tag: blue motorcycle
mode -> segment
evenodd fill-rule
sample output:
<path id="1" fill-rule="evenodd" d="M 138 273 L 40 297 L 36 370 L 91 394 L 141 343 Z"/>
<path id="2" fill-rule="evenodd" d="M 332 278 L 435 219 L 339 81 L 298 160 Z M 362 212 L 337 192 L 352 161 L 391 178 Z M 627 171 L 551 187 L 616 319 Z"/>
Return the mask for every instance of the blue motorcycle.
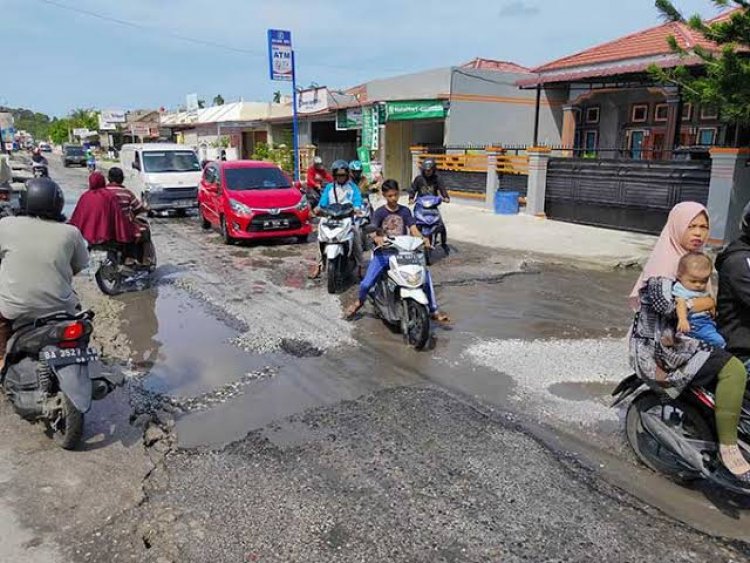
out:
<path id="1" fill-rule="evenodd" d="M 427 265 L 430 265 L 430 256 L 431 250 L 435 248 L 438 236 L 439 235 L 441 239 L 441 245 L 447 256 L 448 253 L 446 231 L 439 208 L 443 201 L 442 197 L 430 195 L 422 195 L 415 200 L 414 215 L 417 227 L 420 231 L 423 237 L 427 237 L 430 242 L 430 248 L 426 252 Z"/>

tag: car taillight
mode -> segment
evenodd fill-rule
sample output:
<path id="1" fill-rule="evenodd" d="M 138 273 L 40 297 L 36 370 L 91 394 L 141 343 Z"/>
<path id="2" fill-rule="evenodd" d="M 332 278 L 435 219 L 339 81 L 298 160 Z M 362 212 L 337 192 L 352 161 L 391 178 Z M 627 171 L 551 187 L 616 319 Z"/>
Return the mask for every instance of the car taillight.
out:
<path id="1" fill-rule="evenodd" d="M 86 330 L 84 324 L 80 322 L 75 322 L 64 327 L 60 335 L 60 339 L 64 341 L 73 341 L 78 340 L 85 335 Z"/>

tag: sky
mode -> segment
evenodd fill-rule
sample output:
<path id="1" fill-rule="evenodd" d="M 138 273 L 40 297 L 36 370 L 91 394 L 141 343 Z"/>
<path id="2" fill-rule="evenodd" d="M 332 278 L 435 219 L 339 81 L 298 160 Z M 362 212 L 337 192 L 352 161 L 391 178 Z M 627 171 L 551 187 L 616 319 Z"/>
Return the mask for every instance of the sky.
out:
<path id="1" fill-rule="evenodd" d="M 59 117 L 78 107 L 106 109 L 178 108 L 192 91 L 209 102 L 219 93 L 227 101 L 270 101 L 275 90 L 291 93 L 290 83 L 273 82 L 268 78 L 267 28 L 292 30 L 299 87 L 315 83 L 335 89 L 350 87 L 372 79 L 460 64 L 477 57 L 512 61 L 532 67 L 661 22 L 652 0 L 379 0 L 210 0 L 0 0 L 0 27 L 3 46 L 0 58 L 0 105 L 29 108 Z M 710 0 L 675 0 L 682 13 L 709 16 L 718 13 Z"/>

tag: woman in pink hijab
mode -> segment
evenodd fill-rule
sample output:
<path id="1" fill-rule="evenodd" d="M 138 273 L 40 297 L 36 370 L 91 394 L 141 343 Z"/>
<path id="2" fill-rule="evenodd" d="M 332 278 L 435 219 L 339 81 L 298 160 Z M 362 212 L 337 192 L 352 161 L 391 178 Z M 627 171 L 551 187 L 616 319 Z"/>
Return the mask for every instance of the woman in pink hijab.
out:
<path id="1" fill-rule="evenodd" d="M 731 473 L 740 480 L 750 483 L 750 467 L 737 446 L 737 428 L 747 376 L 743 363 L 723 349 L 713 348 L 705 342 L 689 338 L 681 338 L 675 342 L 662 338 L 667 333 L 673 333 L 676 325 L 676 309 L 672 291 L 680 259 L 689 252 L 701 252 L 709 234 L 709 217 L 705 206 L 695 202 L 683 202 L 673 208 L 647 263 L 629 297 L 629 303 L 636 312 L 629 340 L 631 364 L 638 376 L 656 389 L 667 387 L 680 393 L 690 385 L 709 386 L 716 382 L 716 403 L 715 414 L 721 461 Z M 713 307 L 713 299 L 694 299 L 691 307 L 694 312 L 706 311 Z"/>

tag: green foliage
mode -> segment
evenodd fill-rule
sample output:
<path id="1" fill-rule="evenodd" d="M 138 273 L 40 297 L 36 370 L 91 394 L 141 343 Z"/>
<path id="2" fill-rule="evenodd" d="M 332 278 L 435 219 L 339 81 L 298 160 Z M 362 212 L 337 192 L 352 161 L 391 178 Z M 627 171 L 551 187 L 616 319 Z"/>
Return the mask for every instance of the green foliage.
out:
<path id="1" fill-rule="evenodd" d="M 229 147 L 230 145 L 230 138 L 227 136 L 221 136 L 211 143 L 211 146 L 215 148 L 221 148 L 225 149 Z"/>
<path id="2" fill-rule="evenodd" d="M 726 8 L 731 7 L 738 8 L 729 18 L 718 22 L 705 21 L 698 15 L 685 19 L 670 0 L 656 0 L 656 6 L 667 21 L 682 22 L 718 46 L 715 51 L 697 47 L 688 52 L 680 48 L 674 36 L 669 39 L 671 49 L 682 56 L 695 55 L 703 61 L 702 70 L 698 72 L 682 66 L 672 69 L 660 69 L 654 66 L 649 69 L 650 74 L 657 80 L 680 86 L 685 97 L 695 103 L 718 107 L 722 120 L 733 123 L 750 124 L 750 59 L 746 56 L 750 46 L 750 3 L 744 0 L 712 0 L 717 7 Z"/>
<path id="3" fill-rule="evenodd" d="M 28 132 L 37 140 L 42 140 L 47 139 L 51 120 L 49 116 L 45 114 L 36 112 L 23 108 L 8 108 L 0 107 L 0 112 L 6 112 L 11 114 L 14 119 L 14 126 L 16 130 L 24 130 Z"/>
<path id="4" fill-rule="evenodd" d="M 213 99 L 213 105 L 215 106 L 219 106 L 224 105 L 225 101 L 221 94 L 217 94 Z"/>
<path id="5" fill-rule="evenodd" d="M 48 137 L 56 144 L 61 144 L 67 141 L 69 137 L 69 120 L 65 118 L 61 119 L 57 119 L 53 120 L 48 129 Z"/>
<path id="6" fill-rule="evenodd" d="M 293 151 L 290 144 L 281 143 L 275 146 L 270 146 L 265 143 L 256 143 L 254 152 L 251 157 L 253 160 L 257 160 L 273 162 L 280 166 L 285 172 L 292 173 L 294 168 Z"/>

